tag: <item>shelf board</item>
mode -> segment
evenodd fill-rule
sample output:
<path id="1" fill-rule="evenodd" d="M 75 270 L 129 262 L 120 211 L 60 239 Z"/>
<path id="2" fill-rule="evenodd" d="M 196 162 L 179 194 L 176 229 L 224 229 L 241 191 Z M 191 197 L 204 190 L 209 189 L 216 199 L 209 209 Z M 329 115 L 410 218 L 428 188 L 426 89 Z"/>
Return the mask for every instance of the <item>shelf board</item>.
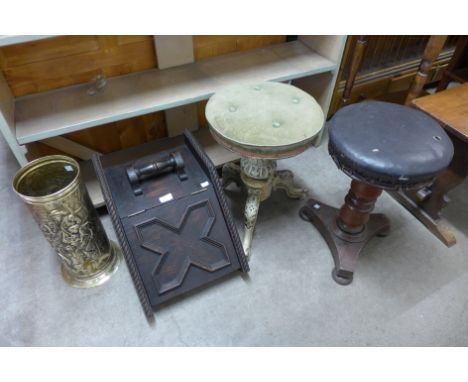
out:
<path id="1" fill-rule="evenodd" d="M 236 153 L 232 152 L 219 145 L 212 137 L 208 129 L 203 129 L 193 132 L 198 141 L 203 147 L 208 156 L 217 167 L 225 163 L 239 159 L 241 157 Z M 97 178 L 96 177 L 91 160 L 80 161 L 82 176 L 91 199 L 95 207 L 100 207 L 104 205 L 104 201 Z M 152 151 L 151 142 L 142 146 L 134 146 L 131 150 L 127 149 L 112 154 L 112 160 L 116 162 L 123 163 L 151 153 Z M 183 140 L 182 135 L 180 137 L 181 143 Z"/>
<path id="2" fill-rule="evenodd" d="M 0 35 L 0 47 L 10 45 L 41 40 L 49 38 L 56 37 L 55 35 Z"/>
<path id="3" fill-rule="evenodd" d="M 173 68 L 161 70 L 156 69 L 108 79 L 107 85 L 102 92 L 91 96 L 87 94 L 88 85 L 83 84 L 17 98 L 15 104 L 16 137 L 19 144 L 24 144 L 107 123 L 188 104 L 207 99 L 216 91 L 228 85 L 242 82 L 285 81 L 334 70 L 337 64 L 318 54 L 300 41 L 295 41 L 211 58 Z"/>

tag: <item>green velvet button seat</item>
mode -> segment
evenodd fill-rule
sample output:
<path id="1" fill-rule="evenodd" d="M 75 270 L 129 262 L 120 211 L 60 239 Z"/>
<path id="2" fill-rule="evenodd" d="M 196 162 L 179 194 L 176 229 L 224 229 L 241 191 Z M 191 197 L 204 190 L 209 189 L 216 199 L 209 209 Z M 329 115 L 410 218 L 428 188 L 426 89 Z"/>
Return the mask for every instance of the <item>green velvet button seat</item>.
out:
<path id="1" fill-rule="evenodd" d="M 294 155 L 304 150 L 319 134 L 324 124 L 324 115 L 321 108 L 312 96 L 296 87 L 286 84 L 270 82 L 255 84 L 237 85 L 224 89 L 211 97 L 206 107 L 206 115 L 212 133 L 218 141 L 232 150 L 248 156 L 257 153 L 263 157 L 280 158 Z"/>

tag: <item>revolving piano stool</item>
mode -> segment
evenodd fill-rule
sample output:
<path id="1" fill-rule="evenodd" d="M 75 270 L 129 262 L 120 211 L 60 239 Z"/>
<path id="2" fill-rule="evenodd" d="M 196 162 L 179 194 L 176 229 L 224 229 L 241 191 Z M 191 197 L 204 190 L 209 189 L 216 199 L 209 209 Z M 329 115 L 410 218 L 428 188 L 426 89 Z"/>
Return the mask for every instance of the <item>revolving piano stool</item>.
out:
<path id="1" fill-rule="evenodd" d="M 377 199 L 383 190 L 418 189 L 432 183 L 437 175 L 449 165 L 453 155 L 453 146 L 451 140 L 435 120 L 419 111 L 409 107 L 384 102 L 370 101 L 344 107 L 336 113 L 329 123 L 329 152 L 338 168 L 352 178 L 351 187 L 340 210 L 310 198 L 300 212 L 300 217 L 314 224 L 329 245 L 335 264 L 332 274 L 333 278 L 338 284 L 347 285 L 352 282 L 357 259 L 363 247 L 374 236 L 386 236 L 390 228 L 389 220 L 382 214 L 371 214 Z"/>

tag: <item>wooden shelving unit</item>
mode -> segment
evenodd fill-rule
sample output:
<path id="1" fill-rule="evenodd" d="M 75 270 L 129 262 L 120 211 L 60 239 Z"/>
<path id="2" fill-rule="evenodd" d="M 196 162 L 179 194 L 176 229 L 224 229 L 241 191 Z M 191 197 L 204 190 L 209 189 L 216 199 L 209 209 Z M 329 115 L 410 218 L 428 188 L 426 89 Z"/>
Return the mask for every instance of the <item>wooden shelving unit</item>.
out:
<path id="1" fill-rule="evenodd" d="M 56 36 L 50 35 L 0 35 L 0 47 L 5 46 L 22 43 L 36 41 L 54 37 Z"/>
<path id="2" fill-rule="evenodd" d="M 88 85 L 78 85 L 15 99 L 16 129 L 16 138 L 19 144 L 23 144 L 96 126 L 102 124 L 188 104 L 207 99 L 219 89 L 234 83 L 258 81 L 285 81 L 330 71 L 335 67 L 333 62 L 318 54 L 299 41 L 296 41 L 253 50 L 225 55 L 164 70 L 156 69 L 109 79 L 105 88 L 99 93 L 91 96 L 87 94 Z"/>
<path id="3" fill-rule="evenodd" d="M 329 106 L 345 41 L 345 36 L 299 36 L 297 40 L 271 46 L 243 51 L 187 63 L 174 61 L 174 66 L 163 69 L 154 69 L 108 79 L 107 84 L 103 90 L 93 95 L 88 94 L 88 84 L 76 85 L 17 98 L 13 97 L 4 78 L 0 73 L 0 130 L 21 165 L 27 162 L 24 144 L 53 138 L 72 132 L 153 112 L 187 106 L 208 98 L 219 89 L 239 82 L 290 81 L 314 95 L 326 113 Z M 200 130 L 197 134 L 213 162 L 218 165 L 237 158 L 235 154 L 228 152 L 216 144 L 207 131 Z M 0 36 L 0 46 L 48 38 L 52 36 Z M 90 179 L 90 190 L 94 203 L 98 205 L 102 203 L 102 198 L 95 182 Z M 92 178 L 92 171 L 87 170 L 88 164 L 84 163 L 84 174 Z M 167 54 L 157 49 L 158 59 L 160 54 Z M 167 55 L 173 54 L 174 49 L 169 49 Z M 173 38 L 173 42 L 177 45 L 177 37 Z M 155 37 L 157 47 L 159 37 Z M 185 36 L 184 47 L 187 40 Z"/>

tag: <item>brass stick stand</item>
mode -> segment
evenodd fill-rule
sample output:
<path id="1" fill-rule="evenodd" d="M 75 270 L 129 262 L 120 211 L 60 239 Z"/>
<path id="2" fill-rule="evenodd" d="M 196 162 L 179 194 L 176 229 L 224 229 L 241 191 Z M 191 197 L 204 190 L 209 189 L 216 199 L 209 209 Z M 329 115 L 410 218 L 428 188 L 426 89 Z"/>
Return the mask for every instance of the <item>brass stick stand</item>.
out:
<path id="1" fill-rule="evenodd" d="M 62 274 L 66 282 L 74 287 L 87 288 L 100 285 L 107 281 L 118 268 L 121 256 L 120 251 L 115 243 L 109 241 L 104 229 L 80 176 L 80 167 L 76 161 L 66 156 L 54 155 L 38 159 L 29 163 L 16 174 L 13 181 L 13 188 L 30 210 L 44 235 L 56 252 L 61 261 Z"/>

